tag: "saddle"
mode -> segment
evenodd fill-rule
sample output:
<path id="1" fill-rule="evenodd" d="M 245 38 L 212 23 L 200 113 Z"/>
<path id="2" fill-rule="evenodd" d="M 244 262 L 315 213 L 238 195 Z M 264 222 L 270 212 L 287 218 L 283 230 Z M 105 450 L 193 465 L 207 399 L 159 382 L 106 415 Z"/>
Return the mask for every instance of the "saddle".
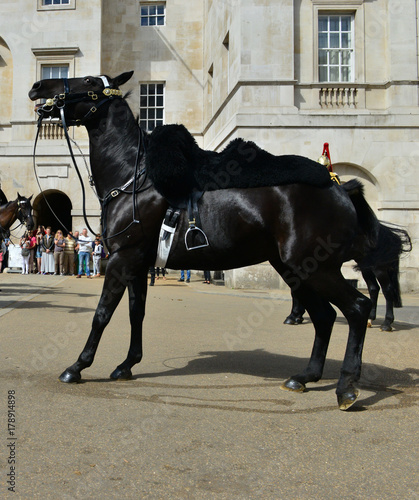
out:
<path id="1" fill-rule="evenodd" d="M 185 200 L 193 190 L 202 191 L 211 191 L 220 189 L 265 187 L 298 183 L 319 187 L 328 187 L 331 181 L 328 171 L 316 162 L 302 156 L 292 155 L 275 156 L 263 150 L 252 142 L 241 139 L 235 139 L 220 153 L 201 149 L 187 129 L 182 125 L 175 124 L 156 127 L 149 137 L 146 159 L 146 166 L 149 176 L 157 190 L 168 200 Z"/>
<path id="2" fill-rule="evenodd" d="M 199 227 L 198 201 L 204 192 L 222 189 L 265 187 L 292 184 L 306 184 L 321 188 L 330 186 L 331 180 L 328 170 L 317 163 L 305 157 L 294 155 L 275 156 L 258 147 L 254 142 L 235 139 L 220 153 L 201 149 L 191 134 L 183 125 L 174 124 L 156 127 L 148 138 L 146 161 L 146 167 L 149 177 L 157 191 L 168 201 L 173 211 L 177 209 L 188 209 L 190 225 L 190 230 L 195 233 L 194 236 L 202 240 Z M 196 245 L 192 248 L 200 248 Z"/>

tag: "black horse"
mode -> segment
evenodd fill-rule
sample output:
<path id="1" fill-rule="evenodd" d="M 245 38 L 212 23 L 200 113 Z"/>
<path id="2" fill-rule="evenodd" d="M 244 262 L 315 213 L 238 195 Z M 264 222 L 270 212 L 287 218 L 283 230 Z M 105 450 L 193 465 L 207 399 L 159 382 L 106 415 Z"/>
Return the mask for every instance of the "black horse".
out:
<path id="1" fill-rule="evenodd" d="M 8 234 L 11 227 L 17 219 L 29 230 L 32 230 L 34 226 L 34 222 L 32 216 L 32 209 L 31 202 L 32 196 L 26 198 L 17 193 L 18 196 L 16 200 L 8 202 L 0 206 L 0 241 Z"/>
<path id="2" fill-rule="evenodd" d="M 239 187 L 206 191 L 197 203 L 202 228 L 211 244 L 195 250 L 187 250 L 184 236 L 190 226 L 187 212 L 182 212 L 166 266 L 173 269 L 222 270 L 251 265 L 268 260 L 307 308 L 315 328 L 315 342 L 307 369 L 285 381 L 284 389 L 301 392 L 308 382 L 318 381 L 322 375 L 328 345 L 336 315 L 331 302 L 341 310 L 350 325 L 348 343 L 336 391 L 340 409 L 345 410 L 355 402 L 359 393 L 354 384 L 360 377 L 362 352 L 368 317 L 371 309 L 371 300 L 346 282 L 340 271 L 343 262 L 353 259 L 361 260 L 376 243 L 379 224 L 363 195 L 362 187 L 356 180 L 346 184 L 345 189 L 331 182 L 321 187 L 295 181 L 289 184 L 254 188 Z M 174 129 L 167 126 L 156 130 L 145 140 L 133 114 L 118 88 L 134 74 L 128 71 L 115 78 L 90 76 L 82 78 L 42 80 L 34 84 L 28 95 L 33 100 L 48 99 L 38 110 L 41 114 L 64 118 L 67 125 L 85 125 L 90 141 L 90 160 L 95 185 L 102 202 L 110 255 L 102 292 L 87 342 L 77 361 L 62 373 L 60 380 L 64 382 L 77 382 L 81 380 L 81 371 L 92 364 L 102 334 L 128 286 L 131 329 L 131 340 L 127 357 L 111 374 L 111 379 L 128 379 L 132 377 L 131 368 L 142 360 L 142 328 L 147 290 L 147 271 L 155 263 L 160 227 L 170 204 L 149 179 L 154 161 L 145 161 L 152 150 L 154 157 L 164 156 L 170 164 L 173 155 L 181 162 L 192 163 L 198 158 L 212 165 L 221 164 L 224 156 L 196 149 L 194 155 L 189 154 L 189 140 L 185 140 L 184 147 L 166 150 L 169 141 L 159 141 L 158 136 L 170 136 Z M 302 157 L 286 157 L 286 162 L 303 163 L 316 170 L 315 176 L 322 177 L 320 166 Z"/>
<path id="3" fill-rule="evenodd" d="M 410 252 L 412 248 L 411 240 L 408 233 L 403 229 L 395 227 L 391 227 L 380 223 L 377 244 L 355 267 L 356 270 L 360 271 L 367 286 L 370 297 L 372 301 L 372 308 L 369 316 L 368 327 L 372 327 L 372 323 L 376 318 L 376 312 L 380 285 L 386 301 L 386 311 L 384 320 L 380 327 L 380 331 L 386 331 L 390 332 L 393 330 L 392 325 L 394 321 L 394 313 L 393 308 L 398 308 L 402 307 L 402 303 L 399 280 L 399 262 L 401 254 L 406 252 Z M 290 313 L 285 320 L 283 324 L 297 325 L 302 323 L 305 310 L 303 304 L 292 293 L 292 308 Z"/>

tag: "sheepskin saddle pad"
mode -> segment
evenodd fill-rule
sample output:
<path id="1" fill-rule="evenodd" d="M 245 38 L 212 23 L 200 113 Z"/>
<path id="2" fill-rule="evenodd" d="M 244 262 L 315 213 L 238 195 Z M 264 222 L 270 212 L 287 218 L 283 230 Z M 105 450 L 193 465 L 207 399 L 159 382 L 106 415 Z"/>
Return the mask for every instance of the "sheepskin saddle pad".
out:
<path id="1" fill-rule="evenodd" d="M 192 191 L 209 191 L 233 188 L 250 188 L 282 185 L 299 183 L 320 187 L 329 187 L 331 182 L 328 170 L 320 164 L 302 156 L 291 155 L 275 156 L 263 150 L 252 142 L 236 139 L 229 143 L 225 149 L 219 153 L 201 149 L 187 129 L 182 125 L 163 125 L 154 129 L 148 138 L 146 161 L 147 172 L 157 191 L 168 199 L 187 199 Z"/>

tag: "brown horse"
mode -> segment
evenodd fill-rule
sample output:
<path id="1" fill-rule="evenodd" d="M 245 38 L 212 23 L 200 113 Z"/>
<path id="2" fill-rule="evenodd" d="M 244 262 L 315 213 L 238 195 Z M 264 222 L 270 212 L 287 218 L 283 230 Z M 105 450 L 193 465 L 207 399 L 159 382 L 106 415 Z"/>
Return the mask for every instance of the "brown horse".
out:
<path id="1" fill-rule="evenodd" d="M 17 193 L 18 195 L 17 199 L 2 205 L 0 205 L 0 238 L 3 239 L 8 233 L 11 227 L 17 219 L 22 224 L 26 226 L 28 230 L 32 230 L 34 226 L 34 222 L 32 216 L 32 209 L 31 202 L 32 196 L 26 198 Z"/>
<path id="2" fill-rule="evenodd" d="M 360 378 L 362 349 L 372 301 L 346 282 L 341 273 L 342 263 L 351 259 L 360 259 L 376 244 L 379 223 L 364 198 L 361 185 L 354 180 L 341 187 L 332 182 L 322 187 L 297 182 L 263 187 L 263 179 L 259 187 L 225 187 L 206 191 L 197 203 L 202 227 L 211 244 L 189 251 L 184 237 L 189 227 L 188 213 L 182 211 L 166 266 L 173 269 L 222 270 L 251 265 L 268 260 L 289 285 L 307 309 L 315 328 L 315 339 L 311 357 L 306 369 L 285 382 L 284 389 L 299 392 L 304 390 L 307 383 L 318 381 L 322 375 L 328 345 L 336 315 L 331 302 L 341 310 L 350 325 L 348 343 L 336 391 L 339 408 L 345 410 L 355 402 L 359 393 L 354 384 Z M 62 373 L 60 380 L 64 382 L 77 382 L 81 380 L 81 371 L 92 364 L 103 332 L 128 286 L 129 295 L 131 341 L 127 357 L 111 374 L 111 379 L 129 379 L 132 375 L 131 368 L 142 360 L 142 326 L 145 310 L 148 268 L 155 263 L 160 227 L 170 203 L 150 180 L 153 161 L 161 155 L 169 161 L 175 153 L 183 161 L 176 140 L 159 141 L 158 136 L 172 137 L 172 126 L 161 127 L 145 139 L 119 87 L 128 81 L 133 71 L 114 78 L 89 76 L 83 78 L 43 80 L 34 84 L 28 96 L 33 100 L 48 99 L 38 110 L 41 116 L 61 117 L 67 125 L 84 125 L 88 131 L 90 143 L 90 159 L 94 183 L 101 199 L 110 255 L 102 292 L 87 342 L 77 361 Z M 185 141 L 184 153 L 192 165 L 199 158 L 214 168 L 226 168 L 222 161 L 232 152 L 233 146 L 224 153 L 205 152 Z M 286 161 L 304 164 L 319 177 L 321 170 L 302 157 L 287 157 Z M 264 152 L 260 158 L 282 159 Z M 151 151 L 157 152 L 153 160 L 146 161 Z M 251 143 L 241 143 L 251 149 Z"/>

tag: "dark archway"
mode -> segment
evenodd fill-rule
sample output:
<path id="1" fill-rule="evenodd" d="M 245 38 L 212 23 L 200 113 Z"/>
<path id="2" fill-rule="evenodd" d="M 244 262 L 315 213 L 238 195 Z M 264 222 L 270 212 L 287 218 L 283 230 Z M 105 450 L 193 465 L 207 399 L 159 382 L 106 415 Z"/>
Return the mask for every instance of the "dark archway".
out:
<path id="1" fill-rule="evenodd" d="M 72 215 L 71 217 L 72 204 L 70 198 L 65 194 L 59 191 L 48 190 L 50 191 L 44 191 L 43 194 L 38 195 L 33 204 L 36 225 L 42 225 L 46 227 L 50 226 L 54 232 L 61 228 L 66 235 L 67 230 L 72 230 Z M 57 216 L 61 222 L 61 223 L 57 220 Z"/>

